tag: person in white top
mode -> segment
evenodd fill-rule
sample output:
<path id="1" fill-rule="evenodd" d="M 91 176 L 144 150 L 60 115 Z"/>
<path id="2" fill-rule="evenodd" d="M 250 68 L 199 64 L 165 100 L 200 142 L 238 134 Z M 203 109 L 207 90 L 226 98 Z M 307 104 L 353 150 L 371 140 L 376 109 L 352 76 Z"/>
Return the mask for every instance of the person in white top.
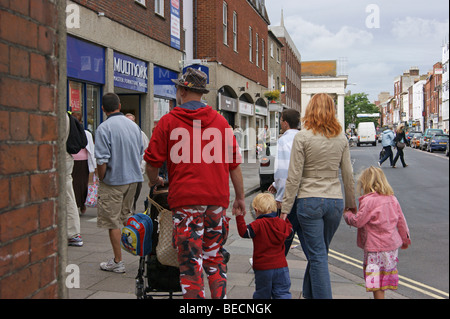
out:
<path id="1" fill-rule="evenodd" d="M 280 212 L 288 173 L 291 151 L 294 138 L 299 131 L 298 127 L 300 120 L 300 116 L 299 112 L 293 109 L 287 109 L 282 112 L 280 122 L 283 135 L 279 138 L 277 148 L 277 155 L 275 159 L 275 164 L 274 181 L 268 190 L 270 192 L 275 195 L 275 200 L 276 198 L 278 212 Z M 288 218 L 292 225 L 294 233 L 297 233 L 301 243 L 301 246 L 304 247 L 303 237 L 298 222 L 296 214 L 289 214 Z M 288 253 L 294 237 L 293 235 L 285 242 L 285 255 Z M 296 212 L 296 205 L 294 204 L 292 211 Z"/>

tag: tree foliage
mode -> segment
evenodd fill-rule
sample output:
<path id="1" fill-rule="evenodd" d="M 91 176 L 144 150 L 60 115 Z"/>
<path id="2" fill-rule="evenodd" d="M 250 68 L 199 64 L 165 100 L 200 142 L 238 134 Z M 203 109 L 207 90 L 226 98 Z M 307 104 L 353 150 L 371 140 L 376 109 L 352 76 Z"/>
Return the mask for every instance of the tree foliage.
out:
<path id="1" fill-rule="evenodd" d="M 352 123 L 357 127 L 360 122 L 368 122 L 373 121 L 375 124 L 375 126 L 378 126 L 378 118 L 358 118 L 356 114 L 368 114 L 379 113 L 379 110 L 377 106 L 369 101 L 367 93 L 357 93 L 345 97 L 345 104 L 344 108 L 345 114 L 345 128 L 348 128 L 348 125 Z"/>

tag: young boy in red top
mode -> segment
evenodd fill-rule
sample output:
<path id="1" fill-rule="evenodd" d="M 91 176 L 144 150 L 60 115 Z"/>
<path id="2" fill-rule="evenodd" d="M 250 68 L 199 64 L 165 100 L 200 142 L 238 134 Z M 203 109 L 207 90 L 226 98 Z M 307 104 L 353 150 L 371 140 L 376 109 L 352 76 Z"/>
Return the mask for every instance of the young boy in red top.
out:
<path id="1" fill-rule="evenodd" d="M 258 219 L 246 226 L 243 213 L 236 213 L 236 219 L 239 235 L 244 238 L 252 238 L 254 246 L 253 257 L 253 267 L 255 275 L 255 292 L 253 296 L 254 299 L 291 299 L 289 270 L 285 256 L 285 243 L 286 239 L 292 236 L 292 226 L 289 221 L 280 219 L 277 215 L 277 211 L 276 202 L 273 195 L 269 193 L 265 193 L 255 196 L 252 205 Z"/>

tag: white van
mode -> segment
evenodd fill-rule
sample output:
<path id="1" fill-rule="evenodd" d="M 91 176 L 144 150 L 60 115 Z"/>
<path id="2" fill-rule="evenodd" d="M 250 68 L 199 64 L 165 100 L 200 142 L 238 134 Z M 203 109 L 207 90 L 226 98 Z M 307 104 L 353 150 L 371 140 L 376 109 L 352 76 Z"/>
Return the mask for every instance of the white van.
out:
<path id="1" fill-rule="evenodd" d="M 358 124 L 357 133 L 358 139 L 357 144 L 358 148 L 361 144 L 371 144 L 376 147 L 376 131 L 375 126 L 373 122 L 362 122 Z"/>

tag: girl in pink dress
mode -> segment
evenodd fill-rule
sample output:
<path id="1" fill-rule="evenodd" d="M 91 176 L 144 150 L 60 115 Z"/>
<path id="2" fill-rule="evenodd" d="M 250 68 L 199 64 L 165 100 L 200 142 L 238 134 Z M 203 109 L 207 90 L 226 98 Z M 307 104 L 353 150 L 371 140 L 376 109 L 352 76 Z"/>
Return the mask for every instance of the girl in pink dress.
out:
<path id="1" fill-rule="evenodd" d="M 356 214 L 349 210 L 344 212 L 344 218 L 348 225 L 358 227 L 357 238 L 357 245 L 364 250 L 364 274 L 366 291 L 372 291 L 375 299 L 384 299 L 386 290 L 396 290 L 398 286 L 398 272 L 397 268 L 398 256 L 398 248 L 407 249 L 411 242 L 407 224 L 399 203 L 396 197 L 382 170 L 372 166 L 363 171 L 358 181 L 358 187 L 362 196 L 359 199 L 359 209 Z"/>

